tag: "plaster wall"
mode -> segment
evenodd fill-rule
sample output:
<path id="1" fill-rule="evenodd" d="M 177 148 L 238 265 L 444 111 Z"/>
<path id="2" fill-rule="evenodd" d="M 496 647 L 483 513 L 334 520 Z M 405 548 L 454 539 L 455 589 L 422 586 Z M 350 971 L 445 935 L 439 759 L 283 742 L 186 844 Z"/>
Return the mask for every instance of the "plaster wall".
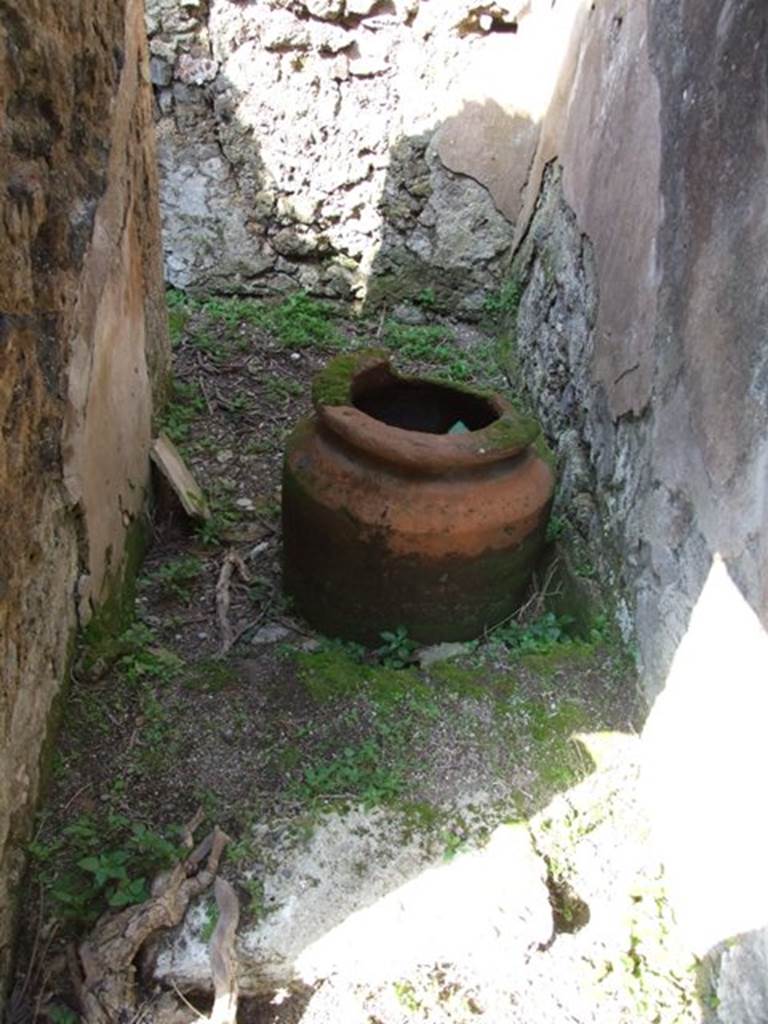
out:
<path id="1" fill-rule="evenodd" d="M 54 5 L 38 0 L 17 4 L 0 2 L 0 387 L 0 511 L 3 517 L 0 550 L 0 981 L 7 975 L 14 912 L 23 864 L 22 848 L 29 833 L 76 627 L 86 622 L 122 582 L 126 540 L 140 519 L 148 481 L 147 450 L 155 384 L 160 395 L 169 358 L 164 311 L 148 69 L 141 2 L 90 0 Z"/>

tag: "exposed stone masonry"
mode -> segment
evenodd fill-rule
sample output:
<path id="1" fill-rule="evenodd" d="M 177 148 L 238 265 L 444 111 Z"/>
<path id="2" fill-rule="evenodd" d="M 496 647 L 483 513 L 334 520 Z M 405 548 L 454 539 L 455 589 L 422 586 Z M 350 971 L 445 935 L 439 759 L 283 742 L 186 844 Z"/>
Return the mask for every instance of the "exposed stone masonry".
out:
<path id="1" fill-rule="evenodd" d="M 472 315 L 497 282 L 512 239 L 513 223 L 498 210 L 490 194 L 461 163 L 450 172 L 438 155 L 436 132 L 460 94 L 458 85 L 468 60 L 481 60 L 496 28 L 515 28 L 515 5 L 491 4 L 482 30 L 473 3 L 420 3 L 416 0 L 258 0 L 252 3 L 149 0 L 147 14 L 158 127 L 166 267 L 169 283 L 183 289 L 260 295 L 300 287 L 316 295 L 344 299 L 363 299 L 372 274 L 372 294 L 407 296 L 429 287 L 452 308 Z"/>

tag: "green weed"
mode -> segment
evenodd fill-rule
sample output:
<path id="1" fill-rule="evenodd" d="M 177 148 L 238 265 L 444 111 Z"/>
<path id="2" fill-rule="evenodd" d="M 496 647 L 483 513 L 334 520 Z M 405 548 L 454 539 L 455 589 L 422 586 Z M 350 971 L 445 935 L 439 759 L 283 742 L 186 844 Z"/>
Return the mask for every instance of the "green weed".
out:
<path id="1" fill-rule="evenodd" d="M 235 671 L 228 663 L 217 658 L 207 658 L 196 662 L 192 671 L 183 678 L 184 686 L 194 690 L 210 693 L 217 693 L 237 683 L 239 677 Z"/>
<path id="2" fill-rule="evenodd" d="M 567 528 L 568 522 L 563 516 L 552 515 L 547 522 L 546 535 L 546 541 L 551 542 L 562 536 Z"/>
<path id="3" fill-rule="evenodd" d="M 413 654 L 418 645 L 408 637 L 407 631 L 404 626 L 399 626 L 393 631 L 383 631 L 380 635 L 382 643 L 376 650 L 376 654 L 383 665 L 393 668 L 405 668 L 412 660 Z"/>
<path id="4" fill-rule="evenodd" d="M 172 346 L 176 346 L 181 341 L 191 310 L 191 302 L 184 293 L 170 288 L 166 293 L 166 301 L 168 317 L 169 334 Z"/>
<path id="5" fill-rule="evenodd" d="M 522 295 L 522 286 L 520 281 L 515 278 L 509 278 L 497 291 L 490 294 L 486 297 L 483 307 L 483 311 L 487 318 L 494 322 L 511 319 L 517 313 Z"/>
<path id="6" fill-rule="evenodd" d="M 161 566 L 146 576 L 145 581 L 157 585 L 164 596 L 171 598 L 182 599 L 188 596 L 189 584 L 197 580 L 203 571 L 205 565 L 197 556 L 185 554 Z"/>
<path id="7" fill-rule="evenodd" d="M 254 878 L 246 880 L 242 883 L 249 897 L 248 910 L 256 922 L 261 920 L 275 908 L 268 908 L 263 880 Z"/>
<path id="8" fill-rule="evenodd" d="M 256 326 L 260 326 L 264 318 L 264 305 L 256 300 L 247 298 L 218 296 L 207 299 L 202 305 L 202 309 L 211 321 L 223 321 L 228 327 L 233 327 L 243 322 Z"/>
<path id="9" fill-rule="evenodd" d="M 109 813 L 101 817 L 83 815 L 61 830 L 57 837 L 50 840 L 39 839 L 27 846 L 37 876 L 59 919 L 77 925 L 88 925 L 107 907 L 118 908 L 141 902 L 149 896 L 147 879 L 150 875 L 176 861 L 181 855 L 179 848 L 165 836 L 150 829 L 144 823 L 132 822 L 123 815 Z"/>
<path id="10" fill-rule="evenodd" d="M 205 402 L 197 384 L 174 381 L 170 399 L 165 408 L 161 421 L 161 428 L 175 444 L 179 444 L 184 442 L 189 436 L 191 425 L 199 415 L 205 411 Z"/>
<path id="11" fill-rule="evenodd" d="M 334 311 L 326 304 L 311 298 L 299 290 L 278 303 L 263 303 L 250 299 L 220 297 L 208 299 L 202 307 L 210 320 L 219 320 L 232 327 L 244 322 L 273 335 L 286 347 L 303 348 L 314 346 L 325 349 L 339 348 L 342 338 L 334 322 Z"/>
<path id="12" fill-rule="evenodd" d="M 205 920 L 200 932 L 200 938 L 205 944 L 209 943 L 214 931 L 219 918 L 219 912 L 218 907 L 214 900 L 208 899 L 205 904 Z"/>
<path id="13" fill-rule="evenodd" d="M 407 981 L 397 981 L 393 983 L 393 990 L 398 1001 L 403 1007 L 403 1008 L 411 1013 L 419 1013 L 422 1009 L 422 1004 L 418 998 L 413 984 Z"/>
<path id="14" fill-rule="evenodd" d="M 374 739 L 369 738 L 356 746 L 348 746 L 328 759 L 318 759 L 304 767 L 300 781 L 295 787 L 296 794 L 299 798 L 313 800 L 320 798 L 358 799 L 367 807 L 393 800 L 402 793 L 404 786 L 403 778 L 397 767 L 386 764 L 381 747 Z"/>
<path id="15" fill-rule="evenodd" d="M 245 413 L 250 409 L 251 401 L 250 396 L 244 393 L 238 393 L 227 400 L 225 410 L 235 416 L 239 416 Z"/>
<path id="16" fill-rule="evenodd" d="M 208 333 L 203 332 L 194 334 L 190 339 L 190 343 L 192 347 L 206 355 L 215 362 L 222 360 L 227 354 L 226 347 L 219 341 L 211 337 Z"/>
<path id="17" fill-rule="evenodd" d="M 313 346 L 324 348 L 338 348 L 341 342 L 341 337 L 337 328 L 333 321 L 333 312 L 327 305 L 312 299 L 303 292 L 297 292 L 285 299 L 279 304 L 269 308 L 269 314 L 266 326 L 273 331 L 284 345 L 296 348 L 303 348 Z"/>
<path id="18" fill-rule="evenodd" d="M 266 377 L 263 383 L 264 388 L 268 396 L 275 401 L 283 402 L 300 396 L 304 393 L 304 387 L 300 382 L 275 375 L 271 375 Z"/>
<path id="19" fill-rule="evenodd" d="M 140 680 L 154 680 L 168 683 L 179 674 L 184 665 L 183 659 L 166 648 L 150 645 L 154 643 L 154 635 L 148 627 L 141 623 L 135 623 L 124 632 L 118 641 L 130 645 L 129 650 L 118 659 L 117 667 L 121 675 L 130 682 L 136 682 Z"/>
<path id="20" fill-rule="evenodd" d="M 427 362 L 436 365 L 444 365 L 456 355 L 452 331 L 447 327 L 436 325 L 407 325 L 394 321 L 389 321 L 384 325 L 383 340 L 386 347 L 397 353 L 407 360 L 417 362 Z"/>
<path id="21" fill-rule="evenodd" d="M 196 533 L 199 539 L 207 546 L 218 546 L 224 542 L 225 534 L 236 525 L 240 517 L 230 498 L 225 495 L 214 494 L 209 497 L 209 507 L 210 515 L 208 519 L 200 522 L 196 527 Z"/>
<path id="22" fill-rule="evenodd" d="M 510 651 L 521 654 L 547 654 L 559 646 L 572 645 L 576 642 L 569 630 L 573 622 L 571 616 L 558 616 L 551 612 L 547 612 L 531 622 L 523 624 L 513 619 L 494 628 L 489 634 L 490 640 L 501 644 Z"/>
<path id="23" fill-rule="evenodd" d="M 79 1015 L 69 1007 L 59 1003 L 46 1007 L 46 1015 L 53 1024 L 79 1024 L 81 1019 Z"/>

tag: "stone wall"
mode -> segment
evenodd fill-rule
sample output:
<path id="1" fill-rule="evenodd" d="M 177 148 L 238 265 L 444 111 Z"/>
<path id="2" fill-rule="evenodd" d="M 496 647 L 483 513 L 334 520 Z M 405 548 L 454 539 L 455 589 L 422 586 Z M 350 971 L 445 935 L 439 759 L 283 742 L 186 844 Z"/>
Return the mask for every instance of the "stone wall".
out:
<path id="1" fill-rule="evenodd" d="M 161 388 L 168 360 L 146 50 L 140 1 L 85 0 L 64 4 L 28 0 L 23 4 L 0 2 L 0 104 L 5 124 L 0 140 L 0 362 L 0 506 L 3 531 L 0 562 L 0 984 L 7 975 L 13 912 L 22 866 L 21 845 L 28 834 L 56 700 L 66 676 L 74 631 L 121 584 L 126 542 L 141 518 L 147 483 L 153 381 Z"/>
<path id="2" fill-rule="evenodd" d="M 583 529 L 604 550 L 627 599 L 626 614 L 638 637 L 649 696 L 659 691 L 716 553 L 723 557 L 750 605 L 765 624 L 768 620 L 768 576 L 765 557 L 766 371 L 765 345 L 768 213 L 762 181 L 768 164 L 763 128 L 768 97 L 764 50 L 768 13 L 753 2 L 672 4 L 611 1 L 596 6 L 579 25 L 571 58 L 564 63 L 559 96 L 548 111 L 531 171 L 512 272 L 524 284 L 517 325 L 523 370 L 566 465 L 562 500 L 571 501 Z M 738 38 L 756 40 L 736 61 Z M 719 64 L 703 57 L 714 39 Z"/>
<path id="3" fill-rule="evenodd" d="M 654 699 L 644 737 L 646 785 L 676 912 L 701 955 L 713 951 L 712 993 L 720 1000 L 712 1019 L 742 1024 L 768 1017 L 765 986 L 768 901 L 760 881 L 768 839 L 760 813 L 768 761 L 764 737 L 768 721 L 768 346 L 768 191 L 768 10 L 760 0 L 604 0 L 577 18 L 558 88 L 543 122 L 517 229 L 512 273 L 523 288 L 516 326 L 522 370 L 563 463 L 560 499 L 620 591 L 620 617 L 637 640 L 646 693 Z"/>
<path id="4" fill-rule="evenodd" d="M 536 145 L 538 116 L 553 75 L 533 66 L 531 46 L 553 20 L 545 1 L 478 4 L 468 0 L 210 0 L 149 0 L 147 14 L 158 129 L 166 271 L 170 284 L 195 291 L 265 294 L 297 287 L 331 298 L 404 298 L 431 289 L 436 304 L 474 316 L 496 284 L 511 246 L 525 172 Z M 508 142 L 519 159 L 520 180 L 510 180 L 506 155 L 486 148 L 505 126 Z M 559 35 L 550 34 L 549 44 L 557 54 Z M 521 104 L 535 80 L 537 93 Z"/>

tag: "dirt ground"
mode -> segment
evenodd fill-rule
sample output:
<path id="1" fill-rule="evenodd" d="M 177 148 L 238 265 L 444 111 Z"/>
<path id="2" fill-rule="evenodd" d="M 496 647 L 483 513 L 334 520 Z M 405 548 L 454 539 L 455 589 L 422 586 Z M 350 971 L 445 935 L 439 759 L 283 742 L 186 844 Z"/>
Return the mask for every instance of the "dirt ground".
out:
<path id="1" fill-rule="evenodd" d="M 527 820 L 595 767 L 574 733 L 612 730 L 632 734 L 642 721 L 632 664 L 604 619 L 596 616 L 592 631 L 577 637 L 543 600 L 533 602 L 522 621 L 506 623 L 446 659 L 433 661 L 397 630 L 372 652 L 320 636 L 291 613 L 280 587 L 280 478 L 283 444 L 294 423 L 308 413 L 311 378 L 336 351 L 375 344 L 392 347 L 402 366 L 509 390 L 502 344 L 490 329 L 432 322 L 427 301 L 407 313 L 420 323 L 345 320 L 299 295 L 274 308 L 235 299 L 196 301 L 172 294 L 169 301 L 174 347 L 174 393 L 160 425 L 174 440 L 211 503 L 212 519 L 197 526 L 186 519 L 167 490 L 159 486 L 132 619 L 126 618 L 117 637 L 86 632 L 75 658 L 47 795 L 32 844 L 17 985 L 35 1019 L 64 1023 L 78 1020 L 66 946 L 106 910 L 145 899 L 152 875 L 177 857 L 178 827 L 201 805 L 209 824 L 219 824 L 232 839 L 222 872 L 237 885 L 245 927 L 269 913 L 269 895 L 260 876 L 273 868 L 277 840 L 305 838 L 327 813 L 348 807 L 384 807 L 399 815 L 406 836 L 417 834 L 430 850 L 451 857 L 484 842 L 500 822 Z M 223 658 L 215 590 L 224 559 L 234 550 L 242 560 L 248 579 L 233 575 L 229 618 L 237 642 Z M 264 998 L 243 1007 L 243 1021 L 283 1022 L 300 1019 L 301 998 L 283 1006 Z"/>

